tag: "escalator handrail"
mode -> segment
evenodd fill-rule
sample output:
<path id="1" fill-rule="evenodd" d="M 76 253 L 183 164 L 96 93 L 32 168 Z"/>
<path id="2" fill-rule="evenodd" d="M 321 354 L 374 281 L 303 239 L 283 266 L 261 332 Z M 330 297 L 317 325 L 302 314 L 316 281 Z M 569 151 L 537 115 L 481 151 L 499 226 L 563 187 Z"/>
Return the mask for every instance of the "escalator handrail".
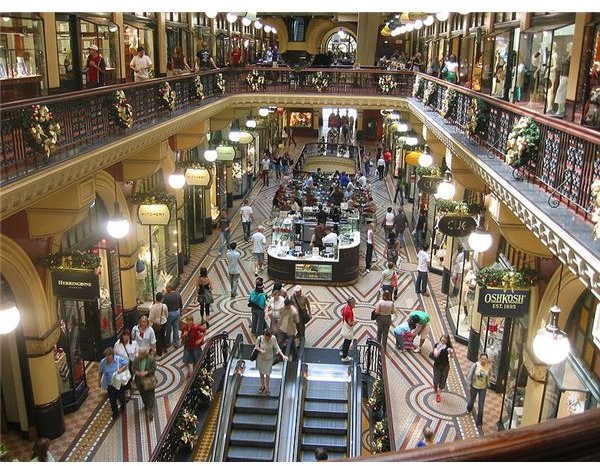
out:
<path id="1" fill-rule="evenodd" d="M 291 461 L 299 461 L 301 450 L 302 423 L 305 410 L 305 393 L 307 389 L 308 371 L 308 364 L 303 362 L 299 359 L 297 370 L 297 376 L 299 379 L 297 397 L 298 401 L 295 405 L 296 413 L 295 417 L 296 421 L 295 426 L 295 432 L 292 438 L 292 448 L 290 448 L 293 457 L 292 457 Z M 305 351 L 303 347 L 301 351 Z"/>
<path id="2" fill-rule="evenodd" d="M 273 455 L 273 460 L 276 461 L 278 453 L 280 440 L 280 432 L 282 415 L 283 407 L 284 389 L 288 364 L 288 359 L 285 359 L 283 362 L 280 386 L 277 415 L 276 419 L 275 434 L 274 450 Z M 289 357 L 291 350 L 293 339 L 288 337 L 288 342 L 285 349 L 284 354 Z"/>
<path id="3" fill-rule="evenodd" d="M 361 429 L 357 427 L 360 423 L 361 419 L 361 380 L 357 377 L 361 373 L 359 363 L 359 354 L 357 348 L 356 339 L 353 343 L 352 353 L 354 353 L 352 363 L 349 367 L 351 367 L 350 382 L 348 388 L 348 440 L 347 457 L 358 457 L 361 453 Z"/>
<path id="4" fill-rule="evenodd" d="M 230 383 L 229 380 L 237 375 L 237 371 L 230 375 L 232 366 L 234 359 L 241 357 L 241 347 L 243 339 L 242 334 L 238 334 L 232 348 L 226 370 L 219 410 L 220 415 L 217 422 L 216 431 L 211 454 L 211 462 L 222 461 L 225 452 L 228 429 L 230 422 L 231 414 L 233 410 L 231 406 L 235 403 L 228 402 L 227 391 Z M 227 419 L 222 415 L 227 411 Z M 227 423 L 227 429 L 225 429 L 224 423 Z"/>
<path id="5" fill-rule="evenodd" d="M 286 450 L 284 456 L 281 460 L 287 462 L 297 461 L 296 457 L 298 441 L 300 432 L 298 430 L 298 420 L 304 411 L 300 409 L 300 388 L 303 383 L 299 383 L 301 375 L 304 353 L 305 339 L 301 338 L 299 347 L 297 352 L 296 367 L 294 382 L 298 388 L 293 400 L 297 401 L 290 406 L 290 413 L 289 417 L 290 421 L 287 426 L 285 426 L 288 432 L 287 438 L 289 439 L 286 445 Z"/>

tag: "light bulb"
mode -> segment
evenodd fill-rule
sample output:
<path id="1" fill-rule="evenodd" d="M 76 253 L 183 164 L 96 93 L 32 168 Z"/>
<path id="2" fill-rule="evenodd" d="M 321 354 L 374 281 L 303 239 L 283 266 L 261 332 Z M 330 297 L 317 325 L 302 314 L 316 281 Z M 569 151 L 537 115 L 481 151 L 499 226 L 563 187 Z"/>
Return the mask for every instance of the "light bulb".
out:
<path id="1" fill-rule="evenodd" d="M 546 365 L 558 364 L 562 362 L 568 357 L 570 350 L 570 343 L 565 333 L 561 331 L 558 325 L 558 316 L 562 310 L 557 306 L 553 306 L 550 310 L 551 318 L 550 323 L 543 328 L 537 331 L 533 341 L 533 350 L 536 357 Z"/>
<path id="2" fill-rule="evenodd" d="M 422 28 L 424 23 L 423 22 L 423 21 L 419 19 L 415 21 L 414 25 L 414 29 L 418 30 Z"/>
<path id="3" fill-rule="evenodd" d="M 341 40 L 344 40 L 346 38 L 346 34 L 344 30 L 341 27 L 338 32 L 338 35 Z"/>
<path id="4" fill-rule="evenodd" d="M 433 15 L 429 15 L 423 20 L 423 24 L 427 26 L 431 26 L 434 22 L 434 17 Z"/>
<path id="5" fill-rule="evenodd" d="M 214 10 L 210 10 L 212 11 L 206 11 L 205 14 L 209 19 L 213 19 L 217 16 L 218 12 Z"/>
<path id="6" fill-rule="evenodd" d="M 231 24 L 236 22 L 238 18 L 236 14 L 232 13 L 227 13 L 226 18 L 227 21 Z"/>
<path id="7" fill-rule="evenodd" d="M 20 321 L 20 313 L 16 305 L 11 305 L 10 307 L 0 310 L 0 334 L 8 334 L 15 330 L 18 325 Z"/>
<path id="8" fill-rule="evenodd" d="M 263 26 L 261 22 L 257 19 L 254 23 L 254 27 L 257 29 L 261 29 Z"/>
<path id="9" fill-rule="evenodd" d="M 400 35 L 400 29 L 399 27 L 392 30 L 391 35 L 392 37 L 396 37 L 396 36 Z"/>
<path id="10" fill-rule="evenodd" d="M 115 239 L 120 239 L 124 237 L 129 233 L 130 227 L 129 221 L 122 215 L 119 208 L 117 204 L 115 206 L 115 212 L 113 216 L 107 223 L 107 231 L 110 236 Z"/>
<path id="11" fill-rule="evenodd" d="M 439 184 L 437 190 L 436 197 L 446 200 L 451 200 L 454 196 L 456 188 L 452 180 L 451 172 L 447 171 L 444 176 L 444 180 Z"/>
<path id="12" fill-rule="evenodd" d="M 469 235 L 468 242 L 469 246 L 476 252 L 485 252 L 491 247 L 492 243 L 492 235 L 486 230 L 480 227 L 479 227 Z"/>
<path id="13" fill-rule="evenodd" d="M 406 31 L 407 32 L 411 32 L 414 28 L 414 27 L 413 23 L 409 23 L 405 25 Z"/>
<path id="14" fill-rule="evenodd" d="M 206 149 L 204 152 L 204 157 L 207 162 L 214 162 L 217 158 L 217 153 L 216 149 Z"/>
<path id="15" fill-rule="evenodd" d="M 169 175 L 168 182 L 171 188 L 176 189 L 181 189 L 185 185 L 186 179 L 185 181 L 185 176 L 182 172 L 178 171 L 175 172 Z"/>
<path id="16" fill-rule="evenodd" d="M 243 16 L 242 21 L 243 26 L 247 27 L 251 25 L 252 23 L 252 21 L 248 18 Z"/>
<path id="17" fill-rule="evenodd" d="M 393 112 L 388 115 L 388 117 L 392 120 L 399 120 L 400 118 L 400 114 L 396 112 Z"/>
<path id="18" fill-rule="evenodd" d="M 263 29 L 265 33 L 270 33 L 271 31 L 271 26 L 267 25 L 265 25 Z"/>
<path id="19" fill-rule="evenodd" d="M 407 132 L 409 128 L 407 123 L 399 122 L 398 121 L 396 131 L 402 133 Z"/>
<path id="20" fill-rule="evenodd" d="M 436 13 L 436 17 L 439 21 L 443 21 L 442 22 L 447 20 L 449 16 L 449 13 L 447 12 L 440 12 Z"/>
<path id="21" fill-rule="evenodd" d="M 271 33 L 273 34 L 277 34 L 277 31 L 275 27 L 271 27 Z"/>
<path id="22" fill-rule="evenodd" d="M 416 137 L 410 136 L 406 136 L 408 137 L 404 137 L 403 139 L 406 145 L 410 146 L 414 146 L 418 144 L 418 138 Z"/>
<path id="23" fill-rule="evenodd" d="M 262 108 L 259 108 L 258 112 L 261 117 L 265 117 L 268 116 L 269 112 L 269 109 L 265 107 L 260 107 Z"/>
<path id="24" fill-rule="evenodd" d="M 431 154 L 424 152 L 422 152 L 419 157 L 418 162 L 421 167 L 427 168 L 431 166 L 433 162 L 433 158 Z"/>
<path id="25" fill-rule="evenodd" d="M 246 121 L 246 126 L 249 128 L 256 128 L 257 122 L 255 121 L 257 120 L 252 117 L 248 117 Z"/>
<path id="26" fill-rule="evenodd" d="M 400 26 L 399 30 L 400 34 L 403 34 L 407 32 L 406 26 L 402 25 L 404 26 Z"/>
<path id="27" fill-rule="evenodd" d="M 241 135 L 240 131 L 230 131 L 228 137 L 231 142 L 239 142 Z"/>

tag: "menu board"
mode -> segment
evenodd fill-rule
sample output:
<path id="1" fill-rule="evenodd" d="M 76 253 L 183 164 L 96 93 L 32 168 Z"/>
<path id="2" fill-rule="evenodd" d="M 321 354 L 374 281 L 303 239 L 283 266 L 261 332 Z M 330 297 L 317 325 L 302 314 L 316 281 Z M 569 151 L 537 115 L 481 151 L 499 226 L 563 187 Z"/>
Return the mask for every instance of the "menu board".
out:
<path id="1" fill-rule="evenodd" d="M 298 279 L 308 280 L 331 281 L 332 279 L 332 265 L 322 264 L 295 264 L 295 278 Z"/>

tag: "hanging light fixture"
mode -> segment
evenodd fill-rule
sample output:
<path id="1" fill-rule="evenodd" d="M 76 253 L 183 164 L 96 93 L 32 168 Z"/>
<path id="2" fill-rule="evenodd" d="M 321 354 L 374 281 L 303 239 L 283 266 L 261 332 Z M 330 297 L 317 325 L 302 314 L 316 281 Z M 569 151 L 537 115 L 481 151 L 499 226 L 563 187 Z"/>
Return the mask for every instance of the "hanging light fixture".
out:
<path id="1" fill-rule="evenodd" d="M 269 109 L 266 107 L 263 107 L 259 108 L 258 112 L 261 117 L 267 117 L 269 113 Z"/>
<path id="2" fill-rule="evenodd" d="M 252 24 L 252 21 L 246 16 L 245 15 L 242 19 L 242 22 L 243 26 L 248 27 Z"/>
<path id="3" fill-rule="evenodd" d="M 271 31 L 271 26 L 267 25 L 266 26 L 265 24 L 263 29 L 265 33 L 270 33 Z"/>
<path id="4" fill-rule="evenodd" d="M 228 137 L 231 142 L 239 142 L 241 136 L 239 120 L 238 119 L 234 119 L 231 124 Z"/>
<path id="5" fill-rule="evenodd" d="M 491 247 L 493 239 L 489 231 L 484 228 L 484 214 L 480 214 L 477 228 L 469 235 L 468 242 L 469 246 L 476 252 L 485 252 Z"/>
<path id="6" fill-rule="evenodd" d="M 275 27 L 271 27 L 271 33 L 273 34 L 277 34 L 277 31 Z"/>
<path id="7" fill-rule="evenodd" d="M 552 365 L 561 363 L 568 357 L 570 350 L 570 343 L 565 332 L 559 329 L 558 320 L 561 310 L 557 305 L 550 308 L 550 321 L 545 327 L 538 330 L 533 342 L 533 351 L 537 358 L 546 365 Z M 562 277 L 562 265 L 561 267 L 561 279 Z"/>
<path id="8" fill-rule="evenodd" d="M 400 34 L 403 34 L 407 32 L 406 26 L 402 25 L 403 26 L 400 26 L 399 30 Z"/>
<path id="9" fill-rule="evenodd" d="M 451 173 L 448 169 L 444 175 L 444 179 L 438 186 L 436 196 L 441 199 L 447 200 L 451 200 L 454 196 L 456 188 L 454 182 L 452 181 L 452 177 Z"/>
<path id="10" fill-rule="evenodd" d="M 418 19 L 414 22 L 414 29 L 418 30 L 422 28 L 424 24 L 422 20 Z"/>
<path id="11" fill-rule="evenodd" d="M 422 152 L 420 153 L 418 161 L 419 166 L 426 168 L 427 168 L 431 166 L 433 162 L 433 158 L 430 152 L 430 149 L 428 145 L 425 145 Z"/>
<path id="12" fill-rule="evenodd" d="M 231 24 L 235 23 L 236 22 L 238 18 L 236 14 L 232 13 L 227 13 L 226 18 L 227 21 Z"/>
<path id="13" fill-rule="evenodd" d="M 394 30 L 392 30 L 391 35 L 392 37 L 396 37 L 396 36 L 400 35 L 401 31 L 400 33 L 400 27 L 396 27 L 398 28 L 394 28 Z"/>
<path id="14" fill-rule="evenodd" d="M 209 10 L 211 11 L 206 11 L 205 14 L 209 19 L 214 19 L 218 14 L 218 12 L 214 10 Z"/>
<path id="15" fill-rule="evenodd" d="M 251 128 L 256 128 L 257 122 L 255 118 L 253 116 L 251 112 L 246 119 L 246 127 Z"/>
<path id="16" fill-rule="evenodd" d="M 257 19 L 254 23 L 254 27 L 259 30 L 263 27 L 262 23 Z"/>
<path id="17" fill-rule="evenodd" d="M 429 15 L 423 20 L 423 24 L 426 26 L 430 26 L 434 23 L 434 19 L 435 20 L 433 15 Z"/>
<path id="18" fill-rule="evenodd" d="M 217 154 L 218 156 L 216 149 L 213 147 L 208 147 L 204 152 L 204 159 L 208 162 L 214 162 L 217 158 Z"/>
<path id="19" fill-rule="evenodd" d="M 15 304 L 10 301 L 6 303 L 4 301 L 0 310 L 0 334 L 8 334 L 15 330 L 18 325 L 20 321 L 20 313 L 18 309 Z"/>
<path id="20" fill-rule="evenodd" d="M 446 21 L 449 17 L 449 13 L 447 12 L 440 12 L 436 13 L 436 18 L 440 21 Z"/>
<path id="21" fill-rule="evenodd" d="M 405 25 L 406 31 L 407 32 L 411 32 L 414 28 L 414 27 L 413 23 L 409 23 Z"/>
<path id="22" fill-rule="evenodd" d="M 213 134 L 211 130 L 207 135 L 207 139 L 210 143 L 208 148 L 206 148 L 203 155 L 205 160 L 208 162 L 214 162 L 217 158 L 216 145 L 220 142 L 221 138 L 220 131 L 217 131 Z M 211 121 L 209 118 L 209 129 L 211 129 Z"/>
<path id="23" fill-rule="evenodd" d="M 130 225 L 129 221 L 122 213 L 117 200 L 117 184 L 115 179 L 114 182 L 114 191 L 115 195 L 114 210 L 112 217 L 108 221 L 106 226 L 108 234 L 115 239 L 119 239 L 123 238 L 128 234 L 130 229 Z"/>
<path id="24" fill-rule="evenodd" d="M 181 169 L 177 169 L 175 172 L 169 175 L 168 182 L 171 188 L 176 189 L 180 189 L 184 187 L 186 182 L 185 175 Z"/>

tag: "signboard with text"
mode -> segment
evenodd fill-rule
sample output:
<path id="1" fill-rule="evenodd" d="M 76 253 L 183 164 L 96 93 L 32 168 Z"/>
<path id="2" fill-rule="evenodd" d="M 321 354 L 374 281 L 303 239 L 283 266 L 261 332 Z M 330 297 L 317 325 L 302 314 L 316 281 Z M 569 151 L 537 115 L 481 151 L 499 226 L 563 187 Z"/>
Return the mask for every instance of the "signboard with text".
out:
<path id="1" fill-rule="evenodd" d="M 501 288 L 481 288 L 479 291 L 478 310 L 481 315 L 488 316 L 495 316 L 511 318 L 516 317 L 520 317 L 526 314 L 529 308 L 530 294 L 530 290 L 519 289 L 511 290 L 505 290 Z"/>
<path id="2" fill-rule="evenodd" d="M 476 229 L 477 225 L 476 221 L 470 215 L 446 215 L 439 220 L 438 225 L 439 231 L 448 236 L 453 237 L 462 237 L 467 236 Z"/>
<path id="3" fill-rule="evenodd" d="M 141 204 L 138 208 L 138 220 L 143 225 L 166 225 L 169 223 L 171 215 L 169 207 L 164 204 Z"/>
<path id="4" fill-rule="evenodd" d="M 57 270 L 52 272 L 53 290 L 56 297 L 64 299 L 85 300 L 92 300 L 100 298 L 99 281 L 99 277 L 92 271 Z"/>
<path id="5" fill-rule="evenodd" d="M 417 184 L 419 190 L 425 193 L 431 194 L 436 192 L 439 184 L 444 179 L 440 177 L 428 176 L 421 176 Z"/>

